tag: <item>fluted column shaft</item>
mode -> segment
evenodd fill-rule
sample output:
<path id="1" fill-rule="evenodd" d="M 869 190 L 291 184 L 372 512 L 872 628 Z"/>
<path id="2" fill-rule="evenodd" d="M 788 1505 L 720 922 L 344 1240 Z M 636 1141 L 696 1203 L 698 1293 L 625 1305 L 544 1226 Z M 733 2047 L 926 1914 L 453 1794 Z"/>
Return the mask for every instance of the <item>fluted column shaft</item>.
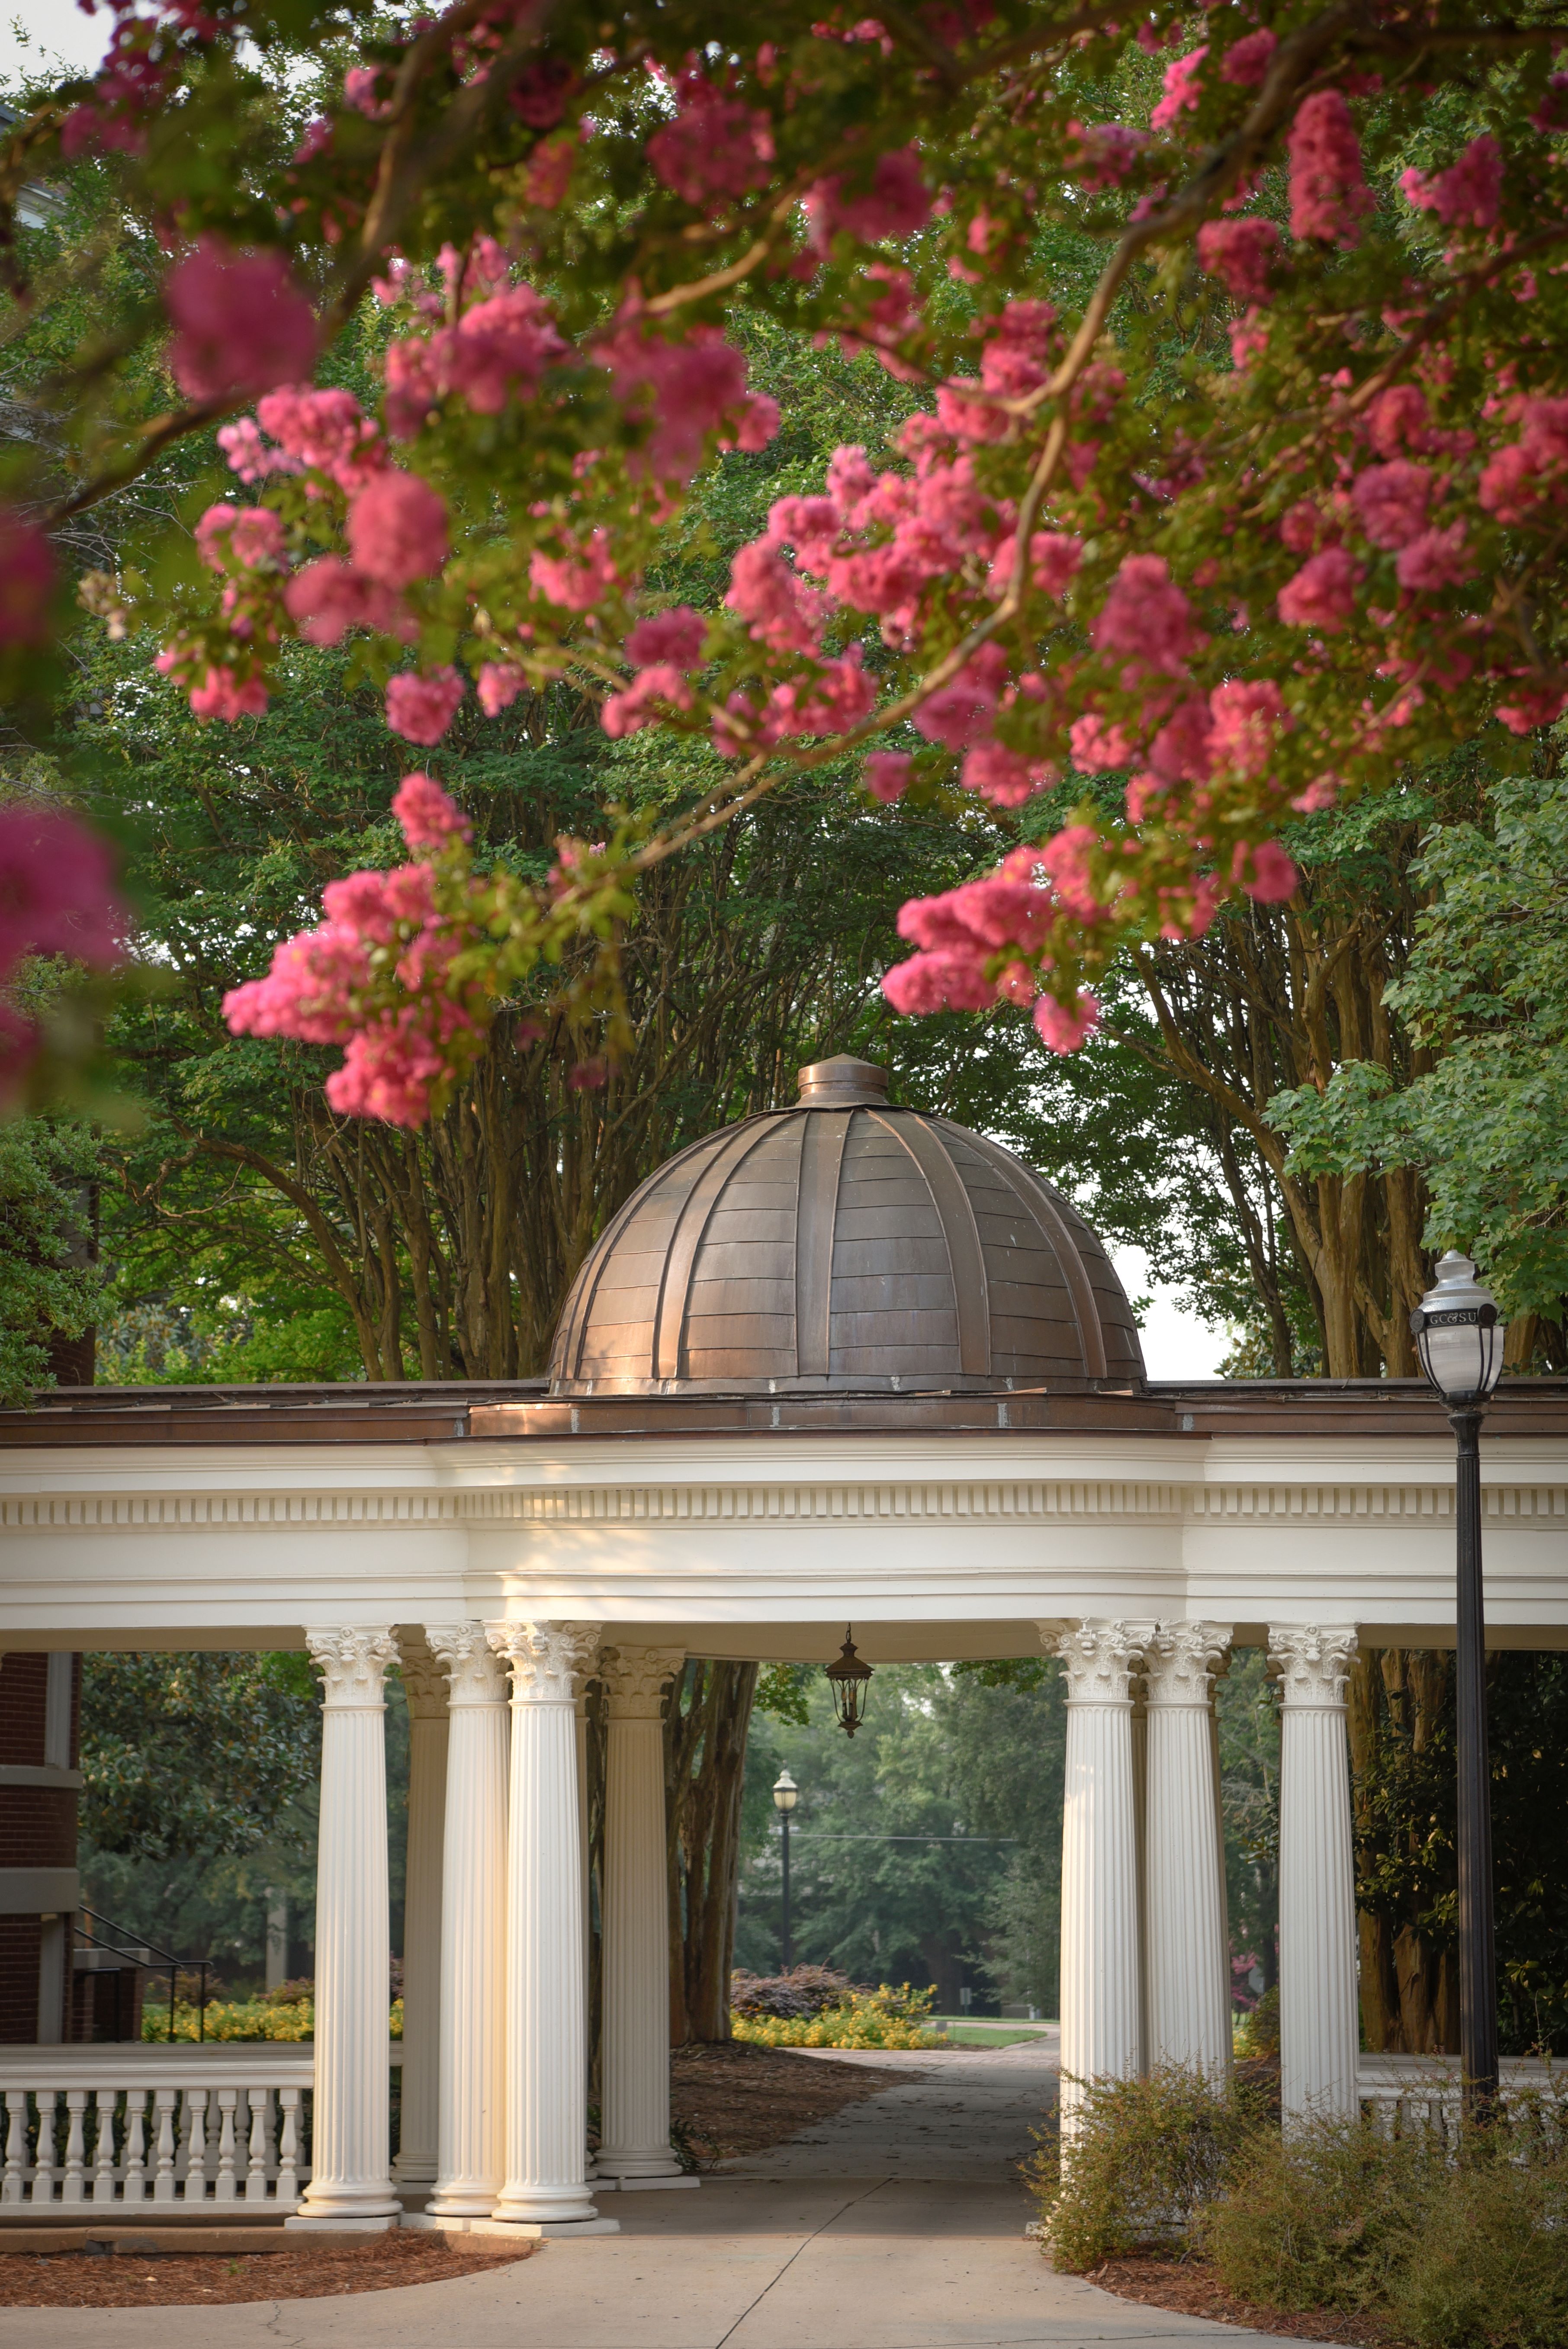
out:
<path id="1" fill-rule="evenodd" d="M 1346 1702 L 1346 1671 L 1357 1641 L 1352 1627 L 1271 1626 L 1269 1653 L 1280 1671 L 1283 1699 L 1280 1827 L 1280 1986 L 1282 2107 L 1286 2127 L 1315 2116 L 1351 2119 L 1357 2110 L 1357 2075 L 1358 2045 L 1356 1901 Z"/>
<path id="2" fill-rule="evenodd" d="M 438 2177 L 443 1846 L 448 1754 L 447 1682 L 418 1630 L 404 1630 L 397 1635 L 403 1682 L 409 1717 L 409 1763 L 403 1940 L 404 2047 L 400 2109 L 400 2145 L 393 2173 L 400 2186 L 432 2187 Z"/>
<path id="3" fill-rule="evenodd" d="M 1202 1621 L 1160 1624 L 1145 1651 L 1147 1705 L 1146 1947 L 1148 1971 L 1149 2064 L 1171 2063 L 1200 2069 L 1215 2082 L 1225 2077 L 1231 2059 L 1229 1972 L 1222 1856 L 1212 1740 L 1212 1678 L 1231 1642 L 1231 1628 Z"/>
<path id="4" fill-rule="evenodd" d="M 397 1652 L 389 1629 L 310 1629 L 306 1643 L 325 1682 L 317 1878 L 313 2174 L 301 2211 L 285 2222 L 294 2229 L 326 2226 L 383 2230 L 402 2216 L 389 2173 L 389 1951 L 384 1674 Z"/>
<path id="5" fill-rule="evenodd" d="M 1085 1620 L 1072 1627 L 1041 1626 L 1046 1645 L 1063 1663 L 1068 1689 L 1061 1901 L 1061 2116 L 1063 2134 L 1070 2136 L 1083 2091 L 1074 2082 L 1134 2075 L 1140 2066 L 1140 1914 L 1130 1674 L 1154 1627 L 1149 1623 Z"/>
<path id="6" fill-rule="evenodd" d="M 442 1904 L 438 2180 L 425 2214 L 437 2223 L 459 2229 L 490 2216 L 505 2178 L 505 1992 L 507 1909 L 508 1690 L 505 1671 L 490 1650 L 481 1623 L 428 1627 L 428 1646 L 449 1675 Z"/>
<path id="7" fill-rule="evenodd" d="M 598 2218 L 586 2184 L 586 2023 L 583 1937 L 582 1860 L 574 1702 L 576 1679 L 591 1664 L 598 1637 L 591 1628 L 564 1622 L 507 1622 L 486 1626 L 490 1644 L 510 1664 L 512 1678 L 506 1993 L 506 2176 L 491 2222 L 536 2232 L 544 2225 L 566 2230 Z"/>
<path id="8" fill-rule="evenodd" d="M 597 2168 L 607 2178 L 674 2182 L 681 2174 L 670 2147 L 667 1882 L 662 1709 L 667 1684 L 685 1661 L 683 1651 L 624 1648 L 606 1651 L 600 1663 L 608 1712 L 604 1842 L 603 2125 Z"/>

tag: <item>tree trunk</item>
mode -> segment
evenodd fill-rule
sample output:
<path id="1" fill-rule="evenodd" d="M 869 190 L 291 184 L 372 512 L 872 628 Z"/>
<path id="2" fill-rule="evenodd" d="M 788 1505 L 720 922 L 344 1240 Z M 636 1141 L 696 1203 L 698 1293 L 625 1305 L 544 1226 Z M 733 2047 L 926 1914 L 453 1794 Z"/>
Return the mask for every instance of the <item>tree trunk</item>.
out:
<path id="1" fill-rule="evenodd" d="M 759 1668 L 754 1664 L 690 1660 L 675 1685 L 665 1723 L 670 1951 L 671 2044 L 727 2040 L 746 1742 Z"/>

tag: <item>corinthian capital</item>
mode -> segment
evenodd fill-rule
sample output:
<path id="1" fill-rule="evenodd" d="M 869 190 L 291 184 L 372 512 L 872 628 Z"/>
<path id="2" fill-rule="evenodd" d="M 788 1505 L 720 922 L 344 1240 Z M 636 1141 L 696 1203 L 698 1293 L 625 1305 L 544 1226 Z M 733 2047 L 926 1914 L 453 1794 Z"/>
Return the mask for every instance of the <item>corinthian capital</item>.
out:
<path id="1" fill-rule="evenodd" d="M 1156 1632 L 1152 1621 L 1087 1619 L 1073 1624 L 1040 1624 L 1042 1644 L 1064 1664 L 1069 1703 L 1130 1704 L 1130 1682 L 1132 1671 Z"/>
<path id="2" fill-rule="evenodd" d="M 685 1662 L 683 1650 L 616 1646 L 603 1650 L 599 1661 L 599 1675 L 603 1684 L 611 1719 L 659 1719 L 665 1690 Z"/>
<path id="3" fill-rule="evenodd" d="M 574 1622 L 509 1620 L 486 1624 L 486 1634 L 490 1647 L 506 1661 L 511 1671 L 513 1702 L 573 1702 L 580 1678 L 588 1674 L 599 1647 L 600 1626 Z"/>
<path id="4" fill-rule="evenodd" d="M 1268 1655 L 1279 1669 L 1284 1703 L 1291 1709 L 1340 1709 L 1344 1706 L 1348 1665 L 1357 1648 L 1357 1633 L 1353 1626 L 1284 1625 L 1269 1627 Z"/>
<path id="5" fill-rule="evenodd" d="M 1188 1622 L 1160 1622 L 1145 1650 L 1147 1701 L 1152 1705 L 1206 1707 L 1213 1676 L 1224 1659 L 1233 1637 L 1232 1627 L 1202 1620 Z"/>
<path id="6" fill-rule="evenodd" d="M 447 1713 L 448 1692 L 444 1672 L 430 1653 L 420 1627 L 402 1626 L 396 1630 L 400 1671 L 410 1719 L 444 1719 Z"/>
<path id="7" fill-rule="evenodd" d="M 387 1669 L 397 1660 L 397 1648 L 390 1628 L 317 1627 L 305 1629 L 304 1638 L 312 1659 L 323 1677 L 325 1706 L 336 1710 L 383 1710 L 385 1703 L 384 1681 Z"/>
<path id="8" fill-rule="evenodd" d="M 505 1704 L 508 1693 L 505 1669 L 490 1647 L 483 1622 L 470 1621 L 449 1625 L 426 1626 L 425 1638 L 437 1670 L 445 1671 L 449 1690 L 449 1704 L 453 1708 Z"/>

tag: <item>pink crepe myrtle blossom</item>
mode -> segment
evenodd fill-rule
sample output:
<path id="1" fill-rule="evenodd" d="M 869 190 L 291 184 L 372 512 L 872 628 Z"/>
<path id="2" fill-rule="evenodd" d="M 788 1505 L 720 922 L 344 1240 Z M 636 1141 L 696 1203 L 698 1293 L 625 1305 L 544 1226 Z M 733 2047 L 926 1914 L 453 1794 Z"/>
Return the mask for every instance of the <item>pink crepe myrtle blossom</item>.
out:
<path id="1" fill-rule="evenodd" d="M 1375 206 L 1375 197 L 1366 184 L 1359 142 L 1345 96 L 1337 88 L 1315 92 L 1298 108 L 1288 135 L 1292 233 L 1299 238 L 1318 238 L 1343 246 L 1356 243 L 1361 221 Z"/>
<path id="2" fill-rule="evenodd" d="M 966 748 L 989 731 L 1008 664 L 1006 653 L 994 643 L 984 643 L 954 678 L 928 697 L 913 714 L 913 724 L 924 738 L 954 750 Z"/>
<path id="3" fill-rule="evenodd" d="M 1283 903 L 1294 895 L 1300 884 L 1299 872 L 1284 850 L 1274 840 L 1254 844 L 1238 843 L 1233 858 L 1232 876 L 1250 897 L 1261 903 Z"/>
<path id="4" fill-rule="evenodd" d="M 872 243 L 915 233 L 930 217 L 931 199 L 921 174 L 916 149 L 910 145 L 878 156 L 868 183 L 855 184 L 847 174 L 837 174 L 816 182 L 804 198 L 814 248 L 826 254 L 836 233 L 842 232 L 862 243 Z"/>
<path id="5" fill-rule="evenodd" d="M 774 157 L 769 116 L 726 97 L 695 73 L 684 76 L 678 85 L 679 111 L 647 140 L 645 152 L 656 177 L 686 204 L 702 211 L 747 195 L 768 183 Z"/>
<path id="6" fill-rule="evenodd" d="M 38 527 L 14 509 L 0 507 L 0 645 L 38 646 L 47 641 L 50 634 L 50 606 L 55 586 L 55 564 L 47 539 Z"/>
<path id="7" fill-rule="evenodd" d="M 418 476 L 390 469 L 378 472 L 355 498 L 347 512 L 346 537 L 354 567 L 385 586 L 400 589 L 438 571 L 446 560 L 449 545 L 446 503 L 439 494 Z"/>
<path id="8" fill-rule="evenodd" d="M 241 678 L 229 667 L 209 666 L 201 680 L 189 688 L 188 698 L 192 714 L 202 723 L 215 719 L 232 724 L 242 718 L 263 715 L 269 704 L 265 681 L 257 674 Z M 165 656 L 160 655 L 154 666 L 163 667 Z"/>
<path id="9" fill-rule="evenodd" d="M 1073 721 L 1068 731 L 1074 765 L 1083 773 L 1117 771 L 1130 765 L 1136 754 L 1133 742 L 1119 723 L 1109 723 L 1092 711 Z"/>
<path id="10" fill-rule="evenodd" d="M 1483 469 L 1478 486 L 1479 502 L 1505 524 L 1524 521 L 1543 499 L 1559 488 L 1568 460 L 1568 398 L 1536 398 L 1523 401 L 1520 419 L 1523 428 L 1520 440 L 1498 450 Z"/>
<path id="11" fill-rule="evenodd" d="M 472 829 L 470 822 L 439 784 L 423 771 L 415 771 L 403 778 L 390 805 L 409 848 L 439 847 L 455 839 L 470 840 Z"/>
<path id="12" fill-rule="evenodd" d="M 1351 498 L 1363 531 L 1374 545 L 1391 551 L 1405 546 L 1425 529 L 1433 478 L 1429 469 L 1407 460 L 1394 460 L 1385 464 L 1365 468 L 1351 484 Z"/>
<path id="13" fill-rule="evenodd" d="M 438 1089 L 474 1055 L 480 1038 L 475 1021 L 458 1005 L 438 999 L 407 1006 L 348 1037 L 342 1067 L 326 1077 L 325 1090 L 329 1105 L 340 1114 L 363 1116 L 410 1129 L 422 1125 L 429 1116 Z M 460 1042 L 469 1046 L 459 1057 L 453 1046 Z"/>
<path id="14" fill-rule="evenodd" d="M 1279 591 L 1275 604 L 1280 618 L 1286 626 L 1309 627 L 1325 636 L 1340 632 L 1354 616 L 1356 590 L 1363 574 L 1362 566 L 1342 547 L 1329 547 L 1314 555 Z"/>
<path id="15" fill-rule="evenodd" d="M 1101 1015 L 1098 999 L 1089 990 L 1079 990 L 1071 1008 L 1062 1006 L 1052 995 L 1042 994 L 1035 1004 L 1032 1019 L 1037 1035 L 1049 1051 L 1066 1058 L 1079 1050 L 1099 1026 Z"/>
<path id="16" fill-rule="evenodd" d="M 612 557 L 609 533 L 596 528 L 586 546 L 577 549 L 574 556 L 552 557 L 536 548 L 530 556 L 530 579 L 534 590 L 551 603 L 568 611 L 590 611 L 621 583 Z"/>
<path id="17" fill-rule="evenodd" d="M 1149 745 L 1148 761 L 1155 777 L 1162 786 L 1207 779 L 1212 764 L 1212 740 L 1214 720 L 1208 700 L 1192 697 L 1180 705 Z M 1127 763 L 1125 757 L 1112 763 L 1120 767 Z"/>
<path id="18" fill-rule="evenodd" d="M 707 624 L 703 615 L 688 605 L 678 605 L 639 621 L 627 636 L 625 648 L 628 658 L 638 667 L 667 663 L 680 669 L 693 669 L 700 664 L 707 642 Z"/>
<path id="19" fill-rule="evenodd" d="M 1202 98 L 1201 71 L 1208 50 L 1205 43 L 1170 63 L 1163 77 L 1163 94 L 1151 111 L 1150 128 L 1157 136 L 1173 129 L 1184 112 L 1197 111 Z"/>
<path id="20" fill-rule="evenodd" d="M 250 396 L 309 377 L 315 361 L 318 328 L 309 303 L 290 278 L 286 260 L 279 251 L 235 252 L 217 237 L 205 235 L 164 281 L 163 304 L 175 331 L 170 352 L 170 366 L 180 390 L 191 400 L 206 402 Z"/>
<path id="21" fill-rule="evenodd" d="M 522 202 L 546 211 L 556 211 L 566 198 L 580 143 L 576 133 L 569 131 L 540 141 L 528 160 L 522 189 Z"/>
<path id="22" fill-rule="evenodd" d="M 1543 725 L 1553 723 L 1568 710 L 1568 690 L 1553 685 L 1540 684 L 1515 690 L 1511 701 L 1497 708 L 1496 716 L 1509 730 L 1522 736 Z"/>
<path id="23" fill-rule="evenodd" d="M 384 69 L 374 66 L 349 67 L 344 77 L 343 94 L 346 104 L 373 121 L 386 119 L 392 110 L 390 98 L 377 98 L 377 86 Z"/>
<path id="24" fill-rule="evenodd" d="M 112 968 L 119 960 L 130 917 L 115 887 L 113 860 L 108 843 L 62 810 L 38 802 L 18 800 L 0 808 L 0 980 L 9 976 L 22 958 L 31 956 L 63 956 L 98 968 Z"/>
<path id="25" fill-rule="evenodd" d="M 592 356 L 611 372 L 617 394 L 634 417 L 647 423 L 646 438 L 633 458 L 634 471 L 648 471 L 660 479 L 688 481 L 701 463 L 708 437 L 727 432 L 737 444 L 757 450 L 777 434 L 779 419 L 775 402 L 746 392 L 746 358 L 716 327 L 697 326 L 677 338 L 666 338 L 627 320 L 593 345 Z"/>
<path id="26" fill-rule="evenodd" d="M 525 688 L 528 680 L 521 670 L 508 663 L 486 663 L 481 666 L 476 682 L 478 698 L 485 716 L 493 719 L 512 704 Z"/>
<path id="27" fill-rule="evenodd" d="M 520 284 L 471 305 L 455 323 L 397 339 L 388 348 L 385 361 L 386 410 L 388 429 L 397 440 L 415 438 L 440 400 L 456 394 L 477 414 L 500 414 L 514 396 L 529 396 L 536 389 L 547 367 L 564 357 L 566 349 L 546 301 L 529 285 Z"/>
<path id="28" fill-rule="evenodd" d="M 1275 682 L 1266 679 L 1227 681 L 1214 688 L 1210 696 L 1212 724 L 1209 746 L 1213 763 L 1251 780 L 1266 771 L 1279 733 L 1288 730 L 1292 722 Z"/>
<path id="29" fill-rule="evenodd" d="M 1028 577 L 1037 588 L 1054 598 L 1062 596 L 1081 565 L 1083 540 L 1060 532 L 1035 532 L 1029 541 Z M 1016 554 L 1016 534 L 1009 534 L 997 543 L 987 582 L 988 592 L 997 599 L 1009 589 Z"/>
<path id="30" fill-rule="evenodd" d="M 1418 386 L 1408 383 L 1392 386 L 1376 397 L 1366 411 L 1365 422 L 1368 439 L 1377 454 L 1391 459 L 1405 446 L 1420 451 L 1429 440 L 1430 414 L 1427 395 Z"/>
<path id="31" fill-rule="evenodd" d="M 374 944 L 392 944 L 404 926 L 424 926 L 435 915 L 433 875 L 429 866 L 416 864 L 384 870 L 361 871 L 327 884 L 323 892 L 323 908 L 329 923 L 351 927 Z"/>
<path id="32" fill-rule="evenodd" d="M 1089 925 L 1103 917 L 1106 908 L 1095 882 L 1091 861 L 1100 841 L 1094 826 L 1081 823 L 1067 826 L 1052 837 L 1038 853 L 1041 864 L 1050 877 L 1061 904 L 1076 919 Z"/>
<path id="33" fill-rule="evenodd" d="M 1110 122 L 1086 126 L 1073 119 L 1067 124 L 1067 137 L 1075 143 L 1069 152 L 1068 168 L 1085 192 L 1097 192 L 1122 184 L 1150 141 L 1148 133 L 1126 125 Z"/>
<path id="34" fill-rule="evenodd" d="M 1279 38 L 1271 28 L 1265 27 L 1243 36 L 1226 51 L 1221 68 L 1221 78 L 1227 83 L 1243 88 L 1256 88 L 1264 80 Z"/>
<path id="35" fill-rule="evenodd" d="M 1477 567 L 1465 546 L 1466 528 L 1460 520 L 1448 527 L 1427 530 L 1400 549 L 1395 569 L 1401 587 L 1416 592 L 1429 592 L 1461 585 L 1474 574 Z"/>
<path id="36" fill-rule="evenodd" d="M 768 722 L 775 739 L 794 736 L 825 736 L 851 730 L 871 713 L 876 699 L 876 680 L 862 668 L 861 647 L 856 643 L 839 659 L 827 661 L 816 677 L 790 679 L 774 688 L 768 700 Z"/>
<path id="37" fill-rule="evenodd" d="M 1164 558 L 1150 554 L 1131 554 L 1122 560 L 1102 609 L 1090 625 L 1090 640 L 1100 653 L 1123 658 L 1133 676 L 1152 673 L 1181 675 L 1201 641 L 1186 595 L 1171 578 Z"/>
<path id="38" fill-rule="evenodd" d="M 1197 249 L 1201 268 L 1222 280 L 1230 295 L 1243 304 L 1261 304 L 1270 299 L 1270 273 L 1280 251 L 1281 238 L 1277 225 L 1271 220 L 1254 216 L 1207 222 L 1198 230 Z"/>
<path id="39" fill-rule="evenodd" d="M 234 564 L 244 568 L 280 562 L 284 550 L 284 534 L 281 518 L 268 508 L 254 507 L 240 509 L 222 502 L 208 508 L 195 526 L 194 537 L 199 555 L 207 566 L 221 573 Z"/>
<path id="40" fill-rule="evenodd" d="M 415 672 L 399 673 L 389 679 L 385 692 L 386 721 L 390 731 L 421 746 L 430 746 L 441 739 L 461 702 L 465 688 L 457 669 L 448 665 L 427 676 Z"/>
<path id="41" fill-rule="evenodd" d="M 895 1009 L 907 1015 L 922 1015 L 944 1009 L 975 1011 L 987 1009 L 995 1001 L 996 987 L 984 976 L 983 957 L 972 948 L 921 950 L 889 969 L 882 979 L 882 992 Z"/>
<path id="42" fill-rule="evenodd" d="M 884 750 L 872 752 L 866 758 L 862 772 L 866 789 L 873 798 L 884 804 L 892 804 L 903 798 L 913 774 L 913 761 L 909 753 Z"/>
<path id="43" fill-rule="evenodd" d="M 742 546 L 732 560 L 730 586 L 724 604 L 746 620 L 753 638 L 777 651 L 813 652 L 817 647 L 819 625 L 830 607 L 827 598 L 804 584 L 769 539 L 758 539 Z"/>
<path id="44" fill-rule="evenodd" d="M 655 663 L 642 667 L 629 687 L 606 698 L 601 711 L 601 724 L 605 734 L 615 740 L 655 723 L 669 710 L 685 711 L 693 708 L 695 698 L 684 671 L 670 663 Z"/>
<path id="45" fill-rule="evenodd" d="M 1451 167 L 1430 176 L 1412 167 L 1400 177 L 1400 191 L 1414 208 L 1432 211 L 1445 226 L 1491 230 L 1500 218 L 1503 179 L 1503 158 L 1496 138 L 1485 132 L 1470 142 Z"/>
<path id="46" fill-rule="evenodd" d="M 288 581 L 284 592 L 284 604 L 303 641 L 322 647 L 337 644 L 351 627 L 361 626 L 410 639 L 415 628 L 397 595 L 335 556 L 325 555 L 306 565 Z"/>
<path id="47" fill-rule="evenodd" d="M 356 929 L 331 921 L 278 944 L 267 976 L 226 992 L 222 1009 L 231 1032 L 324 1044 L 341 1043 L 352 1030 L 356 999 L 370 988 L 372 976 L 368 949 Z"/>
<path id="48" fill-rule="evenodd" d="M 975 744 L 966 752 L 961 771 L 960 783 L 995 807 L 1018 807 L 1056 777 L 1053 771 L 995 740 L 986 740 Z"/>

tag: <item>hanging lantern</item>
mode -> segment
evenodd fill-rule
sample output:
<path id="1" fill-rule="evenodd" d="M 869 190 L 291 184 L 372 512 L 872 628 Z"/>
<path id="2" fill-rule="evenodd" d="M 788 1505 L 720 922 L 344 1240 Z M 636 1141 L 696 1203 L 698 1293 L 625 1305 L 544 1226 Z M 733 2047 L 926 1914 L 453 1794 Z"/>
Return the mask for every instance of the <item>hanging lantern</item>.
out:
<path id="1" fill-rule="evenodd" d="M 873 1671 L 859 1658 L 851 1635 L 852 1626 L 846 1626 L 846 1637 L 838 1660 L 826 1668 L 826 1675 L 831 1686 L 837 1716 L 848 1736 L 852 1737 L 863 1718 L 867 1687 Z"/>

